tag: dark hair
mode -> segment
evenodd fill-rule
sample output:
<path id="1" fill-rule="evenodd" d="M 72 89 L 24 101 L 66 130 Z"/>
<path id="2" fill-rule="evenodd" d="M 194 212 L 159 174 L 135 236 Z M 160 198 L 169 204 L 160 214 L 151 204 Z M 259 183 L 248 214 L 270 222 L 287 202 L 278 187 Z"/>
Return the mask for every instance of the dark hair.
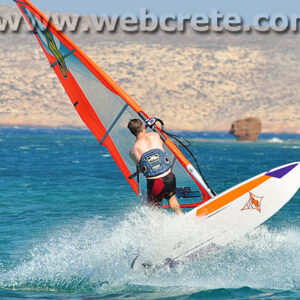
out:
<path id="1" fill-rule="evenodd" d="M 136 136 L 143 131 L 143 124 L 141 120 L 139 119 L 132 119 L 128 124 L 128 128 L 134 136 Z"/>

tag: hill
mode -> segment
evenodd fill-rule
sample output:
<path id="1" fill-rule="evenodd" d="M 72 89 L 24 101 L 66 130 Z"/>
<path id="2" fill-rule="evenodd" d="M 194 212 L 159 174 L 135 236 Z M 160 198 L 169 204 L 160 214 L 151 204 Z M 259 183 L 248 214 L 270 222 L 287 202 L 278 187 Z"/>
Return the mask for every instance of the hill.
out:
<path id="1" fill-rule="evenodd" d="M 150 114 L 159 117 L 164 120 L 168 129 L 200 131 L 229 130 L 232 121 L 249 116 L 255 116 L 261 119 L 263 124 L 263 132 L 300 132 L 300 50 L 299 35 L 290 33 L 280 34 L 261 34 L 253 32 L 249 34 L 216 33 L 204 34 L 188 32 L 184 34 L 170 34 L 158 32 L 153 34 L 133 34 L 119 33 L 111 34 L 79 33 L 67 34 L 106 72 Z M 32 34 L 22 31 L 17 33 L 7 32 L 0 33 L 0 125 L 24 125 L 57 127 L 68 126 L 80 127 L 84 125 L 75 112 L 73 107 L 50 67 L 43 53 Z M 17 8 L 0 5 L 1 15 L 18 14 Z"/>

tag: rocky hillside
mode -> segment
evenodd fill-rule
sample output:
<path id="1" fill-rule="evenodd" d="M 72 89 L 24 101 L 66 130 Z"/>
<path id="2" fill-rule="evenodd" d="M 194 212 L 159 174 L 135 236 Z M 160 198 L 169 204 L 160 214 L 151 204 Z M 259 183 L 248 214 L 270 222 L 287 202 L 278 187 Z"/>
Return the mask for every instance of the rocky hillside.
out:
<path id="1" fill-rule="evenodd" d="M 161 33 L 149 34 L 68 34 L 78 45 L 151 115 L 157 116 L 164 120 L 169 129 L 201 131 L 202 130 L 229 130 L 232 121 L 249 116 L 255 116 L 261 119 L 263 124 L 263 132 L 300 132 L 300 42 L 298 34 L 228 34 L 199 34 L 188 32 L 184 34 L 165 34 Z M 43 54 L 33 35 L 25 32 L 13 33 L 1 32 L 0 40 L 0 125 L 69 126 L 84 126 L 74 109 Z M 0 6 L 0 15 L 17 13 L 17 9 L 6 6 Z"/>

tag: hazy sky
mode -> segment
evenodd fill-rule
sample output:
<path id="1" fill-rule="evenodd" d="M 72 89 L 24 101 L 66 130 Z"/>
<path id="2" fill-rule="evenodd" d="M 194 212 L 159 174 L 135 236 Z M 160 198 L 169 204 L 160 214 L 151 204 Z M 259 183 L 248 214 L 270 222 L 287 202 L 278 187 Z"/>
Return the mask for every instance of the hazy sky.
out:
<path id="1" fill-rule="evenodd" d="M 169 13 L 191 13 L 189 14 L 202 13 L 209 14 L 212 9 L 220 9 L 222 13 L 236 13 L 241 15 L 247 21 L 251 23 L 253 16 L 259 13 L 283 13 L 288 15 L 295 14 L 300 14 L 300 0 L 241 0 L 199 0 L 126 0 L 86 0 L 82 1 L 76 0 L 32 0 L 33 4 L 42 10 L 47 10 L 78 13 L 85 14 L 113 14 L 134 13 L 138 14 L 141 7 L 149 8 L 151 12 L 158 14 Z M 14 5 L 13 0 L 0 0 L 0 4 L 7 4 Z"/>

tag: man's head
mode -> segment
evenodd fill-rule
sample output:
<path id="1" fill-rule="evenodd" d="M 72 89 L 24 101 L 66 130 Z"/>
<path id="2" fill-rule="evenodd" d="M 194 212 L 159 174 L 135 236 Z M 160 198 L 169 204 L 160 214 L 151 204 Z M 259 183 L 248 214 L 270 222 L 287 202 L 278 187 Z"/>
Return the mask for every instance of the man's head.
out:
<path id="1" fill-rule="evenodd" d="M 132 119 L 128 124 L 128 128 L 131 132 L 133 135 L 137 137 L 139 134 L 143 132 L 144 128 L 142 121 L 139 119 Z"/>

